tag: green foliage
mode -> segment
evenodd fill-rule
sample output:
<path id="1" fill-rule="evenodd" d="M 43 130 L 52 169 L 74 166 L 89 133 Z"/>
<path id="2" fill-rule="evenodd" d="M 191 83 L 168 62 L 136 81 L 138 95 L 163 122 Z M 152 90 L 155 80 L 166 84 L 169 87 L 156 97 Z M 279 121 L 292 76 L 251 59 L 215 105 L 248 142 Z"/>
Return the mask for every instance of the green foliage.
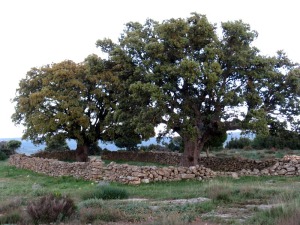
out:
<path id="1" fill-rule="evenodd" d="M 213 133 L 212 136 L 210 140 L 205 143 L 204 148 L 208 148 L 210 149 L 217 150 L 223 148 L 223 143 L 226 141 L 227 137 L 227 133 L 224 131 L 214 131 L 214 135 Z M 178 136 L 171 138 L 170 142 L 165 144 L 167 148 L 173 151 L 183 152 L 184 148 L 184 143 L 182 137 Z"/>
<path id="2" fill-rule="evenodd" d="M 108 53 L 108 60 L 103 60 L 95 55 L 88 56 L 83 63 L 77 64 L 71 61 L 65 61 L 37 68 L 32 68 L 20 82 L 14 102 L 16 111 L 11 117 L 14 122 L 25 126 L 24 138 L 28 138 L 37 143 L 43 142 L 53 137 L 76 139 L 79 145 L 90 146 L 99 140 L 115 141 L 118 146 L 134 151 L 139 142 L 155 135 L 154 128 L 161 123 L 166 124 L 166 132 L 177 132 L 183 139 L 184 145 L 183 164 L 198 163 L 199 148 L 220 146 L 227 129 L 246 129 L 254 131 L 259 135 L 267 135 L 272 124 L 277 123 L 279 118 L 285 118 L 291 125 L 293 131 L 299 130 L 299 122 L 296 116 L 299 111 L 299 87 L 300 71 L 299 66 L 288 59 L 284 52 L 280 51 L 273 57 L 263 56 L 253 44 L 258 35 L 249 25 L 239 20 L 220 23 L 222 31 L 220 36 L 215 25 L 210 23 L 205 15 L 193 13 L 187 18 L 173 18 L 159 22 L 149 19 L 143 24 L 136 22 L 128 22 L 117 44 L 108 39 L 100 40 L 96 44 L 103 52 Z M 241 111 L 240 107 L 247 107 L 245 116 Z M 171 148 L 177 148 L 174 144 Z"/>
<path id="3" fill-rule="evenodd" d="M 51 139 L 62 141 L 66 139 L 75 139 L 79 145 L 85 145 L 88 147 L 99 140 L 110 140 L 112 135 L 110 129 L 113 121 L 111 115 L 116 105 L 116 97 L 113 90 L 118 90 L 118 78 L 111 72 L 112 66 L 110 62 L 101 59 L 95 55 L 91 55 L 86 58 L 84 62 L 78 64 L 69 60 L 44 66 L 39 68 L 33 68 L 27 72 L 26 77 L 20 81 L 16 96 L 12 101 L 16 103 L 15 112 L 12 116 L 12 120 L 17 124 L 23 124 L 25 127 L 23 138 L 27 138 L 38 144 L 42 142 L 47 141 L 52 144 Z"/>
<path id="4" fill-rule="evenodd" d="M 266 136 L 259 135 L 255 137 L 252 144 L 253 148 L 260 149 L 269 149 L 271 148 L 282 149 L 286 148 L 296 150 L 296 149 L 300 149 L 300 134 L 293 132 L 287 131 L 285 131 L 278 134 L 277 134 Z"/>
<path id="5" fill-rule="evenodd" d="M 251 146 L 252 142 L 252 140 L 248 138 L 244 137 L 240 137 L 239 139 L 235 138 L 234 138 L 227 142 L 225 147 L 231 149 L 242 149 L 246 147 Z"/>
<path id="6" fill-rule="evenodd" d="M 84 200 L 89 199 L 101 199 L 105 200 L 112 199 L 124 199 L 128 198 L 128 192 L 125 190 L 120 188 L 109 186 L 101 186 L 99 187 L 98 187 L 94 190 L 88 192 L 83 195 L 82 197 Z"/>
<path id="7" fill-rule="evenodd" d="M 7 159 L 8 157 L 4 152 L 0 151 L 0 162 L 2 159 L 2 161 Z"/>
<path id="8" fill-rule="evenodd" d="M 141 151 L 168 151 L 171 150 L 167 147 L 169 146 L 163 146 L 159 144 L 151 144 L 147 146 L 142 146 L 138 149 Z"/>
<path id="9" fill-rule="evenodd" d="M 66 151 L 70 150 L 65 139 L 62 138 L 62 136 L 53 136 L 46 140 L 46 146 L 44 150 L 47 151 Z"/>
<path id="10" fill-rule="evenodd" d="M 138 149 L 137 145 L 141 143 L 141 139 L 137 136 L 135 137 L 136 134 L 134 133 L 131 135 L 130 136 L 127 132 L 127 136 L 122 136 L 114 140 L 114 143 L 117 147 L 122 148 L 126 148 L 126 150 L 131 151 L 137 151 Z"/>
<path id="11" fill-rule="evenodd" d="M 1 158 L 5 157 L 4 154 L 8 157 L 9 156 L 15 154 L 17 149 L 21 146 L 21 141 L 13 140 L 11 140 L 7 142 L 6 141 L 2 141 L 0 144 L 0 155 L 1 153 L 0 159 L 1 161 Z"/>
<path id="12" fill-rule="evenodd" d="M 281 116 L 271 116 L 278 113 L 292 123 L 296 119 L 295 115 L 299 110 L 299 71 L 296 64 L 292 63 L 283 52 L 278 52 L 277 57 L 268 57 L 260 55 L 259 50 L 252 44 L 258 35 L 256 31 L 251 30 L 250 26 L 241 21 L 225 22 L 221 23 L 222 35 L 218 35 L 216 26 L 210 23 L 204 15 L 193 13 L 187 18 L 173 18 L 163 21 L 162 23 L 149 19 L 143 24 L 136 22 L 128 22 L 118 43 L 113 43 L 110 39 L 100 40 L 96 43 L 104 52 L 108 53 L 111 61 L 119 66 L 115 68 L 123 85 L 124 91 L 120 96 L 117 117 L 121 123 L 130 125 L 139 136 L 146 137 L 153 134 L 154 127 L 161 123 L 166 124 L 166 132 L 176 132 L 183 138 L 185 153 L 183 158 L 193 160 L 182 160 L 182 163 L 197 162 L 194 151 L 198 152 L 199 148 L 217 143 L 214 139 L 219 136 L 216 132 L 221 131 L 225 134 L 226 130 L 242 128 L 255 131 L 259 134 L 267 134 L 269 125 Z M 238 108 L 244 105 L 247 109 L 245 116 Z"/>
<path id="13" fill-rule="evenodd" d="M 22 146 L 20 145 L 22 144 L 21 141 L 13 140 L 11 140 L 7 142 L 7 147 L 10 149 L 16 150 L 17 149 Z"/>
<path id="14" fill-rule="evenodd" d="M 30 216 L 34 222 L 36 224 L 45 223 L 58 222 L 70 217 L 75 211 L 75 205 L 72 199 L 68 197 L 63 196 L 65 197 L 54 195 L 55 194 L 50 194 L 28 204 L 27 209 L 27 211 Z"/>
<path id="15" fill-rule="evenodd" d="M 284 149 L 288 149 L 295 150 L 300 149 L 300 134 L 299 134 L 295 132 L 283 129 L 281 130 L 277 130 L 275 133 L 274 130 L 269 130 L 272 131 L 269 135 L 256 135 L 254 139 L 252 140 L 248 138 L 242 137 L 238 138 L 240 139 L 235 138 L 226 143 L 226 148 L 233 149 L 244 149 L 248 148 L 261 149 L 272 149 L 272 148 L 284 150 Z"/>
<path id="16" fill-rule="evenodd" d="M 184 149 L 183 142 L 182 138 L 180 136 L 176 136 L 172 138 L 171 138 L 170 142 L 166 144 L 167 148 L 171 150 L 172 151 L 184 152 L 183 151 Z"/>

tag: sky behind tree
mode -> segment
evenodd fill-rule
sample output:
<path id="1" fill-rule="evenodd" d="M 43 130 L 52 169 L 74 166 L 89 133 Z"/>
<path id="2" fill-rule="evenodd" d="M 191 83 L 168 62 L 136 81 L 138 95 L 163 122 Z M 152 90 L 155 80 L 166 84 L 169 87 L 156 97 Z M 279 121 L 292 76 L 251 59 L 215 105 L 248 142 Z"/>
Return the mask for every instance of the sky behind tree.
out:
<path id="1" fill-rule="evenodd" d="M 94 53 L 101 56 L 101 51 L 94 46 L 98 39 L 108 38 L 117 41 L 124 28 L 124 24 L 130 21 L 137 21 L 143 23 L 148 18 L 161 21 L 172 18 L 189 18 L 191 11 L 206 15 L 209 21 L 218 25 L 222 22 L 240 20 L 251 25 L 252 29 L 258 31 L 259 37 L 253 44 L 261 50 L 261 54 L 270 56 L 275 55 L 277 50 L 284 50 L 292 61 L 300 63 L 300 32 L 299 28 L 300 16 L 299 9 L 300 3 L 295 0 L 279 1 L 281 0 L 268 1 L 254 0 L 250 1 L 228 0 L 186 0 L 182 1 L 176 0 L 170 1 L 154 0 L 150 1 L 140 0 L 112 0 L 108 1 L 90 0 L 86 1 L 82 0 L 2 0 L 0 4 L 0 27 L 1 31 L 0 38 L 0 65 L 2 81 L 0 83 L 0 101 L 1 105 L 0 118 L 0 138 L 17 137 L 22 136 L 23 127 L 14 125 L 10 118 L 14 111 L 14 106 L 10 101 L 15 95 L 15 91 L 20 81 L 32 67 L 39 67 L 47 64 L 56 63 L 68 59 L 81 63 L 88 55 Z"/>

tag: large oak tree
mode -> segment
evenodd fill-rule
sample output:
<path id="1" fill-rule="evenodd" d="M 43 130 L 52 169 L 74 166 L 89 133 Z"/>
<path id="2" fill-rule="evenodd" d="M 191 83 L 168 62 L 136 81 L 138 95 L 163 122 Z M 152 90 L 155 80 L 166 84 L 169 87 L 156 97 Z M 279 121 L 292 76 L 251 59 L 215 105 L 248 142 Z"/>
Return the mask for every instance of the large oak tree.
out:
<path id="1" fill-rule="evenodd" d="M 221 32 L 202 15 L 193 12 L 189 18 L 169 19 L 161 23 L 148 19 L 144 25 L 137 22 L 128 22 L 117 44 L 108 39 L 100 40 L 96 43 L 104 52 L 108 53 L 109 58 L 114 64 L 114 70 L 124 86 L 124 92 L 126 96 L 118 106 L 118 115 L 128 123 L 135 126 L 135 131 L 146 136 L 152 135 L 154 127 L 160 123 L 166 124 L 166 131 L 177 132 L 184 140 L 184 153 L 180 164 L 187 166 L 198 164 L 199 153 L 205 144 L 213 138 L 216 132 L 236 128 L 241 128 L 263 134 L 268 132 L 268 125 L 273 121 L 280 119 L 293 123 L 299 113 L 299 69 L 281 51 L 274 57 L 263 56 L 253 44 L 258 35 L 250 26 L 241 21 L 225 22 L 221 24 Z"/>
<path id="2" fill-rule="evenodd" d="M 111 71 L 112 65 L 108 61 L 100 59 L 95 55 L 89 55 L 83 63 L 75 63 L 71 61 L 65 61 L 44 66 L 40 68 L 33 68 L 27 73 L 26 77 L 20 81 L 16 96 L 12 101 L 16 103 L 15 112 L 12 117 L 13 121 L 17 124 L 21 124 L 25 126 L 23 138 L 32 140 L 36 144 L 50 141 L 55 137 L 62 140 L 69 139 L 73 139 L 77 141 L 77 146 L 84 146 L 88 148 L 92 146 L 100 140 L 106 140 L 111 141 L 113 132 L 111 130 L 113 126 L 113 122 L 111 118 L 116 106 L 116 98 L 115 93 L 117 93 L 119 83 L 118 79 Z"/>

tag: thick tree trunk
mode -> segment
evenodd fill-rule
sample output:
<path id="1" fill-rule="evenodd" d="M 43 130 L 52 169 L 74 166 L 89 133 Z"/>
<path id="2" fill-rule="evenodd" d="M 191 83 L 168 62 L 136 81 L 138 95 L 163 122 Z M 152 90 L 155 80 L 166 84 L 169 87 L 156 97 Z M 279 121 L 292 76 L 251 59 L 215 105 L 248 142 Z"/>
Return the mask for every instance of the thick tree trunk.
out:
<path id="1" fill-rule="evenodd" d="M 87 145 L 78 145 L 76 151 L 76 161 L 81 162 L 87 162 L 88 160 L 88 149 Z"/>
<path id="2" fill-rule="evenodd" d="M 199 164 L 200 153 L 201 147 L 198 142 L 197 140 L 187 138 L 183 138 L 184 144 L 184 150 L 183 154 L 181 158 L 180 165 L 183 166 L 187 167 L 197 165 Z"/>

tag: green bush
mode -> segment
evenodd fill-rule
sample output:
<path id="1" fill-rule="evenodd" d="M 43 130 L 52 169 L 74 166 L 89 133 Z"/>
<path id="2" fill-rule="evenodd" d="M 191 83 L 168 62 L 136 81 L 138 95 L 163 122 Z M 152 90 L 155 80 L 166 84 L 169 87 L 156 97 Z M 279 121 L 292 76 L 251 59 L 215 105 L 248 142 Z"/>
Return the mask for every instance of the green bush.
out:
<path id="1" fill-rule="evenodd" d="M 30 216 L 35 224 L 44 223 L 48 223 L 60 221 L 64 220 L 64 219 L 69 217 L 74 213 L 75 209 L 75 205 L 72 199 L 68 197 L 64 196 L 57 196 L 53 194 L 49 194 L 41 198 L 36 201 L 29 203 L 27 207 L 27 211 Z"/>
<path id="2" fill-rule="evenodd" d="M 0 151 L 0 161 L 6 160 L 8 157 L 4 152 Z"/>
<path id="3" fill-rule="evenodd" d="M 271 148 L 282 149 L 286 148 L 296 150 L 296 149 L 300 149 L 300 137 L 299 135 L 292 132 L 288 132 L 290 133 L 285 133 L 280 135 L 274 136 L 263 136 L 259 135 L 255 137 L 252 144 L 253 148 L 258 149 L 269 149 Z"/>
<path id="4" fill-rule="evenodd" d="M 68 151 L 70 150 L 65 139 L 62 137 L 58 136 L 54 136 L 46 140 L 46 146 L 44 150 L 47 151 L 51 152 L 52 151 Z"/>
<path id="5" fill-rule="evenodd" d="M 94 199 L 92 198 L 98 199 L 102 199 L 106 200 L 111 199 L 124 199 L 128 198 L 129 194 L 128 193 L 125 189 L 117 188 L 118 187 L 104 186 L 100 186 L 102 187 L 98 187 L 94 190 L 86 193 L 81 197 L 85 200 L 88 199 Z"/>
<path id="6" fill-rule="evenodd" d="M 2 141 L 0 145 L 0 152 L 1 152 L 5 153 L 6 156 L 8 156 L 12 155 L 16 153 L 16 149 L 17 149 L 21 146 L 21 142 L 16 140 L 11 140 L 7 142 L 6 141 Z"/>
<path id="7" fill-rule="evenodd" d="M 242 149 L 246 147 L 251 146 L 252 142 L 252 140 L 248 138 L 242 137 L 238 138 L 240 139 L 234 138 L 232 139 L 228 142 L 227 143 L 225 147 L 231 149 Z"/>

